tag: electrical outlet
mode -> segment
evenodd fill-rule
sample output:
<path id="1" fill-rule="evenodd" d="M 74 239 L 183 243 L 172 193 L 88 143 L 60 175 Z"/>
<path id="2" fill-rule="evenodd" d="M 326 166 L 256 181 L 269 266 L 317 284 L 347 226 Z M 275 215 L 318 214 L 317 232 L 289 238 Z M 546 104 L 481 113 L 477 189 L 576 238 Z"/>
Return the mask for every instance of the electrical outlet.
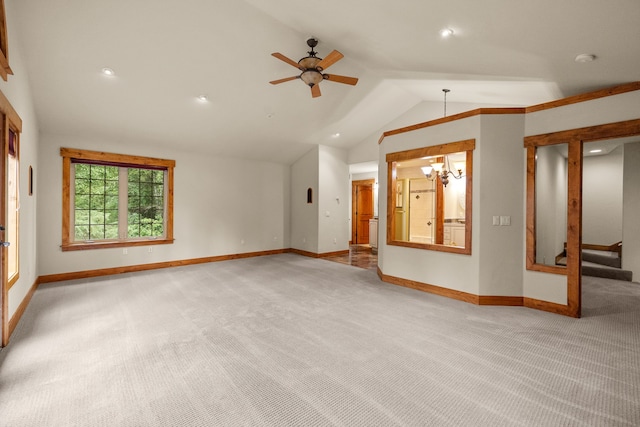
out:
<path id="1" fill-rule="evenodd" d="M 123 253 L 124 255 L 128 254 L 128 250 L 127 248 L 123 248 Z"/>

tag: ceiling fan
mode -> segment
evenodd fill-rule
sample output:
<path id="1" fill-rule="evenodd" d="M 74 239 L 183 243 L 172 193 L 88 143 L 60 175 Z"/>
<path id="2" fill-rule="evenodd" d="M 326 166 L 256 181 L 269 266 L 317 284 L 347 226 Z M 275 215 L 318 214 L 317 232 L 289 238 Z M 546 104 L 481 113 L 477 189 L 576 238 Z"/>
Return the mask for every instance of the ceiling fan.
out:
<path id="1" fill-rule="evenodd" d="M 297 79 L 300 79 L 311 88 L 311 93 L 314 98 L 321 96 L 319 84 L 322 80 L 326 80 L 345 84 L 354 85 L 358 82 L 357 78 L 325 73 L 322 72 L 345 56 L 336 50 L 334 50 L 328 55 L 324 59 L 317 57 L 317 52 L 313 50 L 319 41 L 314 38 L 308 38 L 307 45 L 312 49 L 306 53 L 310 54 L 296 62 L 277 52 L 271 55 L 297 68 L 301 71 L 301 75 L 293 76 L 269 82 L 274 85 Z"/>

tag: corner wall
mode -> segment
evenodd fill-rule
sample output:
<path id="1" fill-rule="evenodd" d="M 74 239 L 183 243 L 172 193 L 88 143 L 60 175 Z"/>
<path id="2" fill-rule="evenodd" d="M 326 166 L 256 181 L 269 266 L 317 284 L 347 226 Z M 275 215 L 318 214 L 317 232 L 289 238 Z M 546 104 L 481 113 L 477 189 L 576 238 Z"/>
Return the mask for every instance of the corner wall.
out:
<path id="1" fill-rule="evenodd" d="M 291 202 L 291 248 L 314 253 L 318 253 L 318 236 L 319 226 L 318 222 L 319 167 L 319 147 L 315 146 L 291 166 L 291 192 L 290 196 Z M 307 203 L 307 192 L 310 187 L 312 194 L 312 203 Z"/>
<path id="2" fill-rule="evenodd" d="M 346 151 L 336 148 L 324 146 L 316 146 L 291 166 L 291 248 L 317 254 L 321 254 L 349 250 L 349 176 Z M 307 191 L 310 187 L 313 192 L 313 203 L 307 203 Z"/>
<path id="3" fill-rule="evenodd" d="M 349 196 L 350 192 L 349 183 L 349 174 L 346 151 L 338 148 L 323 146 L 319 146 L 319 174 L 318 207 L 319 211 L 318 230 L 318 254 L 340 251 L 349 250 Z"/>
<path id="4" fill-rule="evenodd" d="M 290 248 L 289 226 L 284 222 L 289 218 L 290 174 L 289 166 L 267 162 L 222 158 L 200 153 L 191 153 L 176 149 L 160 148 L 131 141 L 124 144 L 98 137 L 42 135 L 40 143 L 39 204 L 47 207 L 38 211 L 38 241 L 39 275 L 46 275 L 226 255 Z M 174 181 L 174 244 L 129 247 L 126 255 L 121 248 L 111 248 L 65 252 L 61 252 L 62 196 L 62 160 L 59 147 L 75 148 L 170 159 L 176 161 Z"/>

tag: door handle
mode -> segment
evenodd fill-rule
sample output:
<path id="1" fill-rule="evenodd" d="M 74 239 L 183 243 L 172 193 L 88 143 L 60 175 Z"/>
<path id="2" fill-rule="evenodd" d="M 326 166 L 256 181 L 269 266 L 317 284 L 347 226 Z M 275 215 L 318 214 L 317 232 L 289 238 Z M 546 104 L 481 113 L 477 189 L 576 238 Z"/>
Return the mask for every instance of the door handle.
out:
<path id="1" fill-rule="evenodd" d="M 0 245 L 3 247 L 8 247 L 10 246 L 10 242 L 2 241 L 0 241 Z"/>

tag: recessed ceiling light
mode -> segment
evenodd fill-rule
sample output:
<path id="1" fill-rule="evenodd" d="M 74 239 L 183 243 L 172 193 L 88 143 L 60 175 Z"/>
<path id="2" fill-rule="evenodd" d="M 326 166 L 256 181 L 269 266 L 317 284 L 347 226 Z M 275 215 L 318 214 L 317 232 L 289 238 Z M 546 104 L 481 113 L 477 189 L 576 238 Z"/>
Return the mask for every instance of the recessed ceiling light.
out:
<path id="1" fill-rule="evenodd" d="M 102 68 L 101 73 L 107 76 L 115 76 L 115 72 L 113 69 L 106 67 L 104 68 Z"/>
<path id="2" fill-rule="evenodd" d="M 332 135 L 333 138 L 337 138 L 340 137 L 340 133 L 338 132 L 337 132 L 333 134 Z"/>
<path id="3" fill-rule="evenodd" d="M 585 63 L 594 61 L 596 58 L 596 56 L 592 54 L 580 54 L 576 56 L 575 61 L 581 63 Z"/>
<path id="4" fill-rule="evenodd" d="M 203 94 L 201 95 L 200 95 L 196 98 L 201 102 L 207 102 L 208 100 L 208 96 Z"/>
<path id="5" fill-rule="evenodd" d="M 443 28 L 440 32 L 441 37 L 446 38 L 451 36 L 455 33 L 454 32 L 453 30 L 449 28 L 445 28 L 444 30 Z"/>
<path id="6" fill-rule="evenodd" d="M 602 151 L 602 149 L 594 149 L 589 151 L 591 153 L 601 153 Z"/>

